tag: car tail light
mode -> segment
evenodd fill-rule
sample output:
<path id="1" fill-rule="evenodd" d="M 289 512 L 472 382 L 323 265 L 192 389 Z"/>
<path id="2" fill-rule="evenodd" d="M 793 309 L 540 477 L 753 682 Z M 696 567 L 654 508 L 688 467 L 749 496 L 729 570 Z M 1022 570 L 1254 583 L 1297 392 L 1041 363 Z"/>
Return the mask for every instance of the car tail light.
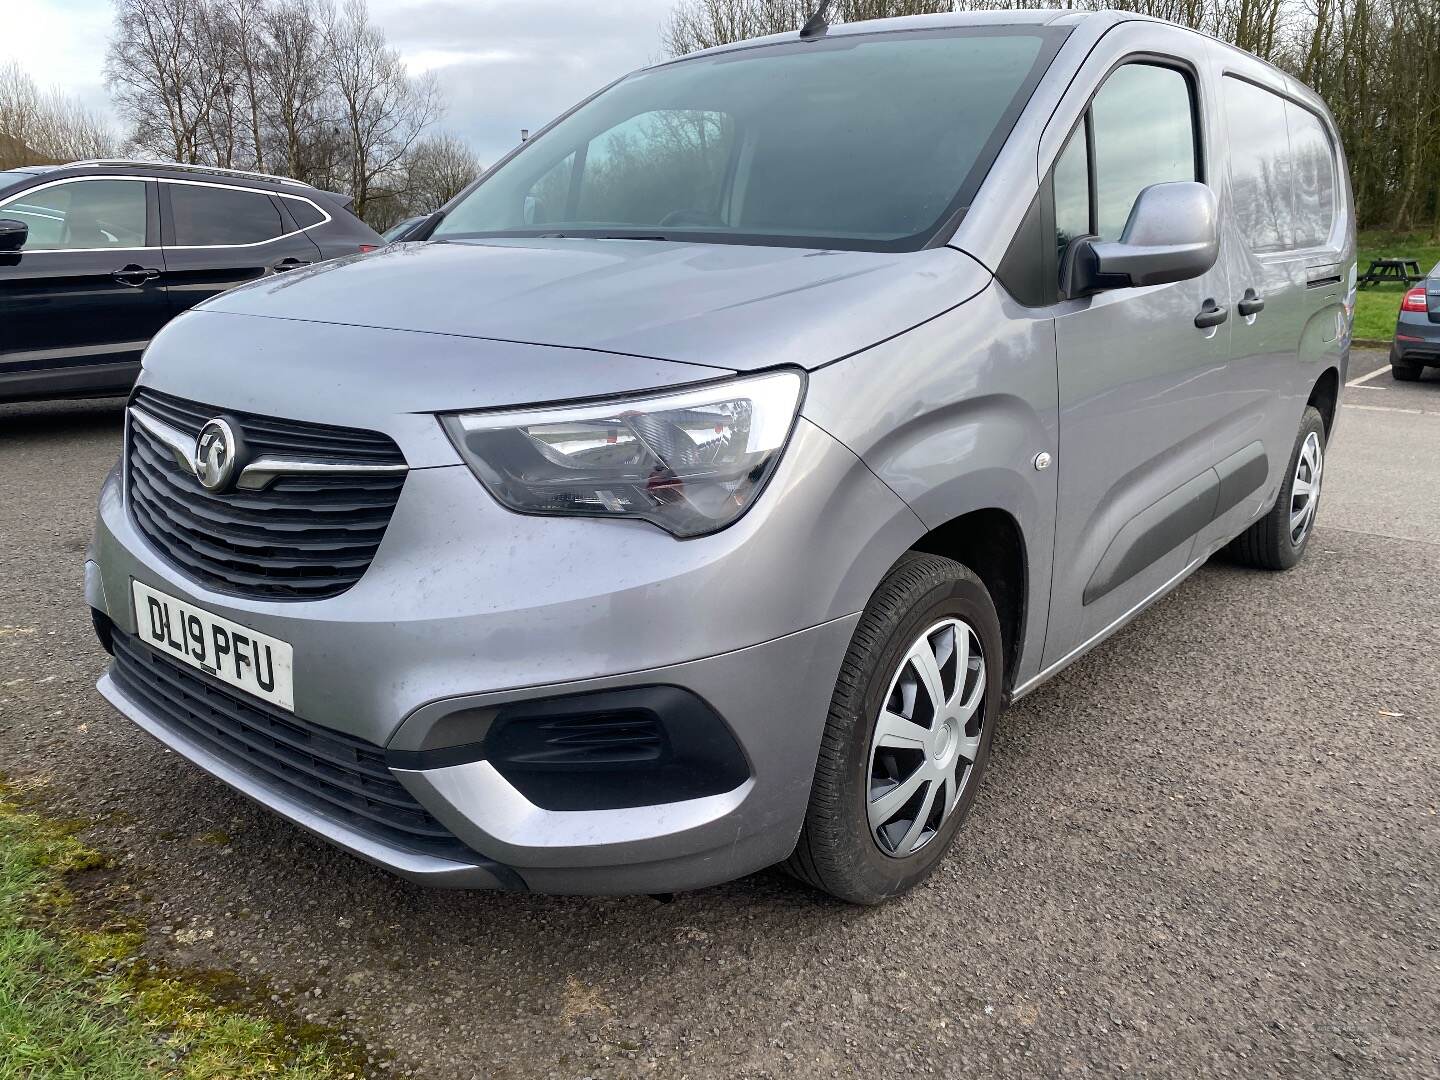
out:
<path id="1" fill-rule="evenodd" d="M 374 251 L 378 249 L 378 245 L 363 243 L 358 246 L 358 251 L 361 253 L 366 253 Z M 1421 310 L 1423 310 L 1423 299 L 1422 302 L 1422 306 Z"/>
<path id="2" fill-rule="evenodd" d="M 1407 291 L 1401 305 L 1401 311 L 1423 313 L 1427 312 L 1426 290 L 1421 286 Z"/>

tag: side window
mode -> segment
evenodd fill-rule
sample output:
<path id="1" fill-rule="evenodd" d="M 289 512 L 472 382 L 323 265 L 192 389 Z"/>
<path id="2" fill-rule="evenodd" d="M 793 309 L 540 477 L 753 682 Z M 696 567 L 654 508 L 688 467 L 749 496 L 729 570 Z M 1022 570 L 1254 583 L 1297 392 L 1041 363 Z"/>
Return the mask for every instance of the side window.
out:
<path id="1" fill-rule="evenodd" d="M 146 197 L 144 181 L 96 179 L 60 184 L 17 196 L 0 209 L 0 215 L 25 222 L 30 228 L 24 251 L 144 247 L 146 243 Z"/>
<path id="2" fill-rule="evenodd" d="M 282 234 L 284 227 L 279 210 L 266 193 L 190 184 L 167 183 L 173 218 L 174 246 L 204 246 L 252 244 L 276 238 Z"/>
<path id="3" fill-rule="evenodd" d="M 1139 63 L 1123 66 L 1111 75 L 1092 102 L 1093 168 L 1097 219 L 1094 230 L 1103 240 L 1119 240 L 1140 190 L 1159 182 L 1199 180 L 1190 79 L 1176 69 Z"/>
<path id="4" fill-rule="evenodd" d="M 1332 146 L 1319 118 L 1307 110 L 1287 101 L 1285 106 L 1290 138 L 1294 195 L 1294 245 L 1300 248 L 1321 246 L 1328 242 L 1335 216 L 1336 165 Z"/>
<path id="5" fill-rule="evenodd" d="M 318 224 L 324 220 L 324 214 L 311 203 L 305 200 L 293 198 L 285 198 L 285 206 L 298 227 L 304 229 Z"/>
<path id="6" fill-rule="evenodd" d="M 1230 169 L 1234 220 L 1251 250 L 1258 253 L 1278 251 L 1294 246 L 1294 234 L 1291 163 L 1285 100 L 1249 82 L 1226 76 L 1223 80 L 1229 135 Z"/>
<path id="7" fill-rule="evenodd" d="M 1091 233 L 1091 206 L 1088 155 L 1088 144 L 1083 121 L 1073 134 L 1054 165 L 1053 182 L 1055 205 L 1055 221 L 1058 251 L 1061 256 L 1073 240 Z"/>

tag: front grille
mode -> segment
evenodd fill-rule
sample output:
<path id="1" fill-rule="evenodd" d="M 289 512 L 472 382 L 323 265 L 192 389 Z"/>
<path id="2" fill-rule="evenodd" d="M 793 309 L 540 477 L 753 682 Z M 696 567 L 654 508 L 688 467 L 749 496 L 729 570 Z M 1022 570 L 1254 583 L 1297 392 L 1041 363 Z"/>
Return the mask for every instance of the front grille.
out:
<path id="1" fill-rule="evenodd" d="M 472 862 L 476 856 L 416 801 L 389 770 L 382 748 L 350 736 L 317 726 L 229 688 L 212 677 L 171 661 L 129 636 L 116 631 L 112 635 L 115 661 L 111 677 L 150 717 L 284 795 L 391 846 Z"/>
<path id="2" fill-rule="evenodd" d="M 263 490 L 210 493 L 180 465 L 157 438 L 133 422 L 129 425 L 128 474 L 129 505 L 138 527 L 167 559 L 195 580 L 217 591 L 260 599 L 305 600 L 333 597 L 350 588 L 367 570 L 384 535 L 403 486 L 404 474 L 280 476 Z M 132 404 L 188 436 L 196 436 L 207 421 L 223 413 L 240 429 L 251 457 L 276 456 L 347 465 L 404 466 L 404 458 L 395 442 L 383 434 L 226 411 L 141 388 L 136 391 Z"/>

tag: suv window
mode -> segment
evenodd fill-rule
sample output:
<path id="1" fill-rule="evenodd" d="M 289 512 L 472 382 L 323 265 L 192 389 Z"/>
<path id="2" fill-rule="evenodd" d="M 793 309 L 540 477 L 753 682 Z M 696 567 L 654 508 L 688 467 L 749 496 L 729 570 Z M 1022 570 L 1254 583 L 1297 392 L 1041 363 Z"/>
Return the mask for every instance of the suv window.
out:
<path id="1" fill-rule="evenodd" d="M 19 194 L 0 208 L 0 216 L 25 222 L 30 227 L 25 251 L 112 248 L 140 248 L 146 245 L 146 197 L 144 180 L 95 179 L 63 183 Z"/>
<path id="2" fill-rule="evenodd" d="M 308 228 L 320 223 L 325 220 L 325 216 L 318 208 L 308 201 L 300 199 L 287 197 L 284 201 L 285 206 L 297 226 L 302 229 Z"/>
<path id="3" fill-rule="evenodd" d="M 1225 106 L 1229 130 L 1230 169 L 1235 221 L 1251 250 L 1258 253 L 1277 251 L 1292 246 L 1293 222 L 1291 163 L 1285 104 L 1282 98 L 1248 82 L 1227 76 L 1223 81 Z"/>
<path id="4" fill-rule="evenodd" d="M 190 184 L 168 183 L 173 222 L 174 246 L 242 245 L 263 242 L 280 236 L 285 230 L 280 212 L 269 196 L 262 192 Z"/>
<path id="5" fill-rule="evenodd" d="M 1189 78 L 1178 70 L 1153 64 L 1135 63 L 1117 69 L 1100 89 L 1055 162 L 1052 173 L 1057 247 L 1062 257 L 1072 240 L 1089 235 L 1112 241 L 1120 238 L 1138 194 L 1151 184 L 1201 179 L 1194 119 L 1193 94 Z"/>

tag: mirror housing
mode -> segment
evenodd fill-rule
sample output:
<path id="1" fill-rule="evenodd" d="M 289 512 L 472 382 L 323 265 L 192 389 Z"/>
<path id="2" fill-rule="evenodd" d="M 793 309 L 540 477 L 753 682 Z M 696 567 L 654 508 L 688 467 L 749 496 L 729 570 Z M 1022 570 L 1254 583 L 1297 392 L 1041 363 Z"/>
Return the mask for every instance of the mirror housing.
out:
<path id="1" fill-rule="evenodd" d="M 23 248 L 28 238 L 28 225 L 24 222 L 12 219 L 0 219 L 0 252 L 18 252 Z"/>
<path id="2" fill-rule="evenodd" d="M 1154 184 L 1140 191 L 1119 241 L 1103 241 L 1093 237 L 1076 240 L 1068 262 L 1066 295 L 1073 297 L 1110 289 L 1164 284 L 1192 279 L 1209 271 L 1218 259 L 1219 245 L 1216 200 L 1211 189 L 1194 180 Z"/>

